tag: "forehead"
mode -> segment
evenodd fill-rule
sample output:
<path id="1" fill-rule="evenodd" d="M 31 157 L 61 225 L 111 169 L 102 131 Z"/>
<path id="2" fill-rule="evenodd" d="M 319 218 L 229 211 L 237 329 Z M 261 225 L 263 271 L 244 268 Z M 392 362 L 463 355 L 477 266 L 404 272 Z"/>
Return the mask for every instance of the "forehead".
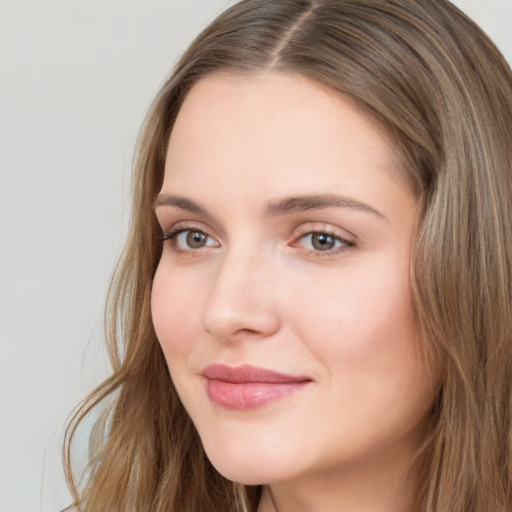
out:
<path id="1" fill-rule="evenodd" d="M 197 191 L 198 185 L 207 190 L 219 190 L 225 184 L 242 186 L 250 194 L 265 190 L 271 195 L 333 191 L 350 175 L 353 190 L 366 189 L 383 180 L 382 173 L 389 179 L 396 173 L 398 159 L 395 146 L 382 128 L 366 116 L 349 100 L 340 94 L 301 76 L 274 72 L 244 76 L 226 73 L 217 73 L 202 79 L 194 86 L 186 98 L 176 120 L 169 142 L 163 189 L 179 188 L 181 192 Z"/>

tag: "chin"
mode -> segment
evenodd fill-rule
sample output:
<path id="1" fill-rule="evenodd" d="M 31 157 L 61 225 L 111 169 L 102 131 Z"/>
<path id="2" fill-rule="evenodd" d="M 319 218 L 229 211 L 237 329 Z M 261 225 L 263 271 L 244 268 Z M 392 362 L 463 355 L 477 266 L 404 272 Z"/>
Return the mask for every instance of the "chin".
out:
<path id="1" fill-rule="evenodd" d="M 208 458 L 216 470 L 224 477 L 229 480 L 243 484 L 255 486 L 269 483 L 277 481 L 287 476 L 286 468 L 281 467 L 275 457 L 269 454 L 262 449 L 252 450 L 247 446 L 237 449 L 233 446 L 228 447 L 218 445 L 211 450 L 209 446 L 204 446 L 205 451 Z"/>

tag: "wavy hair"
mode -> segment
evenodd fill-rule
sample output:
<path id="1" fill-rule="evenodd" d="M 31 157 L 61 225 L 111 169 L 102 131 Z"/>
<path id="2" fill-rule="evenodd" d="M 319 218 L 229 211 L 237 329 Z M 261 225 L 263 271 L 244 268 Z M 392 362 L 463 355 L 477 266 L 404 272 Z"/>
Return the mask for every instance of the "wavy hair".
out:
<path id="1" fill-rule="evenodd" d="M 255 512 L 261 489 L 230 482 L 217 473 L 207 459 L 198 436 L 175 391 L 151 321 L 150 292 L 161 249 L 160 232 L 152 209 L 162 183 L 165 155 L 172 126 L 185 97 L 198 80 L 219 70 L 245 74 L 271 70 L 302 75 L 350 98 L 394 139 L 402 159 L 403 175 L 417 195 L 421 214 L 414 238 L 411 271 L 415 303 L 427 352 L 442 365 L 442 380 L 424 450 L 427 455 L 418 501 L 429 512 L 509 512 L 512 508 L 512 77 L 508 64 L 486 35 L 448 0 L 242 0 L 220 15 L 190 46 L 155 99 L 141 132 L 134 166 L 132 219 L 128 240 L 111 286 L 106 313 L 106 336 L 114 373 L 80 405 L 69 424 L 65 442 L 65 466 L 73 499 L 70 509 L 85 512 Z M 91 435 L 89 463 L 81 484 L 77 484 L 71 469 L 72 442 L 79 426 L 90 413 L 106 403 Z"/>

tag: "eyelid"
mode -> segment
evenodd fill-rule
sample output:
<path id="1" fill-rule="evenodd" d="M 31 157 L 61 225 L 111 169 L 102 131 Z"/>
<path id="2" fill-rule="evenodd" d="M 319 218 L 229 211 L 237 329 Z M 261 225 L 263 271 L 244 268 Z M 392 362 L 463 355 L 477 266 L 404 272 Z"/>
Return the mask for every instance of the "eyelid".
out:
<path id="1" fill-rule="evenodd" d="M 155 217 L 163 233 L 168 233 L 178 226 L 186 228 L 203 230 L 218 239 L 218 235 L 222 235 L 222 226 L 213 218 L 211 219 L 195 212 L 184 211 L 177 207 L 169 206 L 157 206 L 155 209 Z"/>
<path id="2" fill-rule="evenodd" d="M 200 222 L 192 220 L 185 220 L 172 223 L 163 223 L 160 224 L 162 231 L 162 236 L 167 238 L 180 231 L 184 231 L 188 230 L 202 232 L 210 237 L 215 238 L 215 236 L 211 234 L 211 229 Z M 168 224 L 168 228 L 166 225 L 164 224 Z"/>

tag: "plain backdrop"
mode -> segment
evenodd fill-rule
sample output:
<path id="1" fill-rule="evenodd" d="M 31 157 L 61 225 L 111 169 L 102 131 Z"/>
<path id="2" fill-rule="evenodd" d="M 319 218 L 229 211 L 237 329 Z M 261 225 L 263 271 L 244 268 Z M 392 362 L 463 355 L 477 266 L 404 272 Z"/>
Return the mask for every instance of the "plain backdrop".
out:
<path id="1" fill-rule="evenodd" d="M 65 422 L 74 405 L 108 373 L 102 337 L 102 311 L 108 283 L 126 232 L 129 207 L 131 163 L 136 137 L 147 108 L 178 56 L 203 26 L 232 1 L 226 0 L 32 0 L 0 0 L 0 459 L 0 512 L 55 512 L 65 507 L 68 497 L 61 468 L 61 446 Z M 512 57 L 512 0 L 456 0 L 456 4 L 477 21 L 495 41 L 511 63 Z"/>

